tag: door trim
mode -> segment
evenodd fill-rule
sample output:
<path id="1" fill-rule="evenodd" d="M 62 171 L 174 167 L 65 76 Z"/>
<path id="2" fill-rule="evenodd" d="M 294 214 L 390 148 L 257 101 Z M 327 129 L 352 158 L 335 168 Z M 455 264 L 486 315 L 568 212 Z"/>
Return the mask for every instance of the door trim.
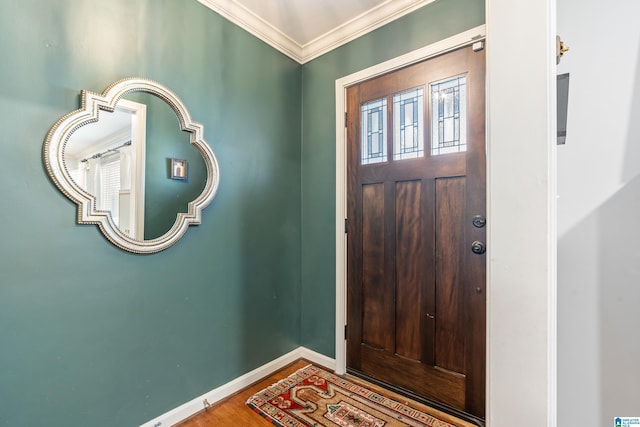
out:
<path id="1" fill-rule="evenodd" d="M 335 369 L 337 374 L 346 374 L 346 350 L 345 329 L 347 308 L 346 303 L 346 265 L 347 257 L 346 246 L 345 221 L 347 214 L 347 191 L 346 128 L 344 124 L 346 108 L 346 88 L 352 85 L 395 70 L 468 45 L 486 38 L 485 24 L 435 43 L 336 80 L 335 88 L 336 92 L 336 219 L 336 298 Z"/>

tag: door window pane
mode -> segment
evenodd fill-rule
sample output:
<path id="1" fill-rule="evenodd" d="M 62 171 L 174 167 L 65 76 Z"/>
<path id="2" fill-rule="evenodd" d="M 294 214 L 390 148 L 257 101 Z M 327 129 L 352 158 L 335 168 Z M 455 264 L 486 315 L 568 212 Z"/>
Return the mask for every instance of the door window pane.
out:
<path id="1" fill-rule="evenodd" d="M 386 113 L 387 107 L 387 99 L 383 98 L 362 105 L 362 117 L 361 121 L 362 125 L 362 157 L 361 161 L 363 165 L 366 164 L 378 163 L 387 161 L 386 134 L 387 136 L 387 117 Z"/>
<path id="2" fill-rule="evenodd" d="M 420 157 L 424 156 L 424 126 L 423 122 L 424 112 L 424 88 L 419 88 L 394 95 L 393 99 L 394 111 L 394 159 L 404 159 Z"/>
<path id="3" fill-rule="evenodd" d="M 463 152 L 467 150 L 466 133 L 466 76 L 460 76 L 431 84 L 431 131 L 432 135 L 431 144 L 431 151 L 432 155 L 437 155 L 450 153 Z"/>

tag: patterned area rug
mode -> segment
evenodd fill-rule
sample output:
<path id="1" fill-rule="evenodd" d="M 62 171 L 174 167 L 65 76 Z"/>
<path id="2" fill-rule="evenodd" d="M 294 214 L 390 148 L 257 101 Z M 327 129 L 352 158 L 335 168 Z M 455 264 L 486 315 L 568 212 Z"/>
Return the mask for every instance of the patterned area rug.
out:
<path id="1" fill-rule="evenodd" d="M 457 427 L 452 424 L 393 400 L 317 367 L 309 365 L 274 385 L 252 396 L 247 402 L 248 406 L 275 425 L 282 427 L 308 427 L 331 426 L 354 427 L 398 427 L 402 426 L 421 427 Z"/>

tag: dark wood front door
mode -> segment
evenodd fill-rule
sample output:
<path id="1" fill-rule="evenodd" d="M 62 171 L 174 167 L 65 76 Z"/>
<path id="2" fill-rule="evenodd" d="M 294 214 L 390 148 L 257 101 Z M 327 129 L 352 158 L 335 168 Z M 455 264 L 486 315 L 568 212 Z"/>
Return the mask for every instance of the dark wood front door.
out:
<path id="1" fill-rule="evenodd" d="M 484 51 L 474 52 L 471 47 L 466 47 L 347 88 L 348 213 L 347 232 L 347 369 L 383 381 L 479 417 L 484 417 L 485 399 L 485 280 L 486 262 L 483 247 L 486 233 L 482 219 L 485 214 L 485 92 Z"/>

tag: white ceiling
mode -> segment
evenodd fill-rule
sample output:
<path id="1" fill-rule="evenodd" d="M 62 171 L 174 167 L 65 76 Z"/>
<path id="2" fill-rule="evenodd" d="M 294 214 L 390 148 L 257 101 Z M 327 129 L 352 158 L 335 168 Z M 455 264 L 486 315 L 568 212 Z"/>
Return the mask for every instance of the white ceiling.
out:
<path id="1" fill-rule="evenodd" d="M 126 140 L 131 140 L 132 112 L 117 107 L 113 112 L 102 110 L 99 111 L 99 122 L 90 123 L 77 129 L 70 137 L 65 149 L 65 155 L 67 159 L 74 159 L 78 160 L 84 157 L 88 157 L 110 148 L 114 148 L 114 144 L 119 144 Z"/>
<path id="2" fill-rule="evenodd" d="M 287 35 L 298 44 L 303 46 L 341 25 L 387 1 L 387 0 L 284 0 L 235 0 L 240 4 L 264 19 Z"/>
<path id="3" fill-rule="evenodd" d="M 197 0 L 200 2 L 299 62 L 304 63 L 381 26 L 436 0 Z"/>

